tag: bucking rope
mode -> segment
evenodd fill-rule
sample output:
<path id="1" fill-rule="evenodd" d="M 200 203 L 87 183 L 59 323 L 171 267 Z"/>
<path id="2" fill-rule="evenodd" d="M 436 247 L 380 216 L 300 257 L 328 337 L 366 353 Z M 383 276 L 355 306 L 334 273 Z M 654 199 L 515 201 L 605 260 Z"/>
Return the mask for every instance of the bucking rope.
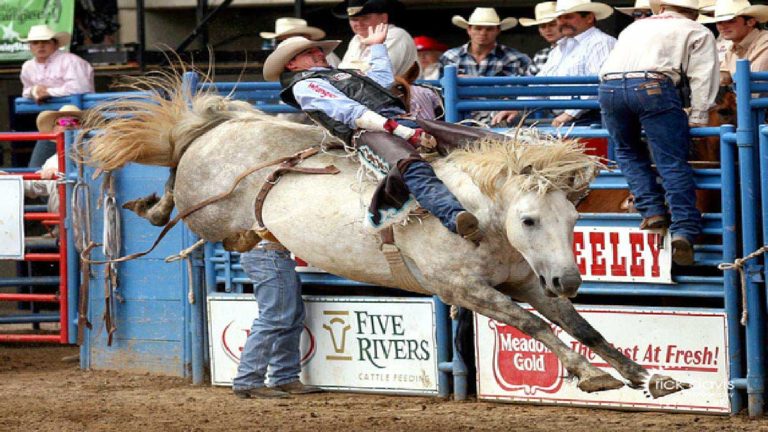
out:
<path id="1" fill-rule="evenodd" d="M 746 262 L 759 256 L 768 251 L 768 245 L 765 245 L 744 257 L 735 259 L 733 263 L 720 263 L 717 268 L 724 271 L 727 270 L 735 270 L 739 272 L 741 286 L 742 304 L 742 314 L 740 322 L 742 326 L 746 326 L 748 315 L 747 306 L 746 279 L 746 275 L 744 271 L 744 266 Z"/>

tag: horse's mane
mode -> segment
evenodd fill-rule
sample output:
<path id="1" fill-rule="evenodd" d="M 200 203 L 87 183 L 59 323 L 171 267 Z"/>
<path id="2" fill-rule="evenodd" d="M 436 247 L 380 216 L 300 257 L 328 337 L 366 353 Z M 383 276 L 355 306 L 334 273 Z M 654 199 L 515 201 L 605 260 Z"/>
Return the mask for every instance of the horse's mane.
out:
<path id="1" fill-rule="evenodd" d="M 224 122 L 235 119 L 275 119 L 255 109 L 247 102 L 235 100 L 216 94 L 214 89 L 199 91 L 193 96 L 182 84 L 182 73 L 171 71 L 155 71 L 143 76 L 126 78 L 120 87 L 143 92 L 140 96 L 123 97 L 103 103 L 88 111 L 84 123 L 85 133 L 94 132 L 86 148 L 79 149 L 87 163 L 108 170 L 118 169 L 129 162 L 165 166 L 175 166 L 188 145 L 200 136 Z"/>
<path id="2" fill-rule="evenodd" d="M 450 153 L 447 160 L 469 175 L 485 195 L 497 199 L 506 189 L 510 188 L 543 194 L 553 190 L 561 190 L 569 194 L 583 191 L 597 174 L 602 165 L 597 157 L 587 155 L 583 144 L 576 140 L 537 134 L 534 130 L 521 130 L 513 137 L 502 140 L 486 138 L 465 149 L 459 149 Z"/>

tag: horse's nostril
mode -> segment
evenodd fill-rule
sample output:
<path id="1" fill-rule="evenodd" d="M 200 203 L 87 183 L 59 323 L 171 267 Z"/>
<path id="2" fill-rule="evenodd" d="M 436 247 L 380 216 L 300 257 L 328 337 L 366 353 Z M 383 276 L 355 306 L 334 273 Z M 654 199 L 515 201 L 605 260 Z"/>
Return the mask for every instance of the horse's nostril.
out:
<path id="1" fill-rule="evenodd" d="M 561 287 L 560 282 L 560 278 L 558 277 L 554 277 L 552 283 L 553 281 L 553 286 L 559 288 Z"/>
<path id="2" fill-rule="evenodd" d="M 544 277 L 543 276 L 539 276 L 539 278 L 540 284 L 542 288 L 546 288 L 546 281 Z"/>

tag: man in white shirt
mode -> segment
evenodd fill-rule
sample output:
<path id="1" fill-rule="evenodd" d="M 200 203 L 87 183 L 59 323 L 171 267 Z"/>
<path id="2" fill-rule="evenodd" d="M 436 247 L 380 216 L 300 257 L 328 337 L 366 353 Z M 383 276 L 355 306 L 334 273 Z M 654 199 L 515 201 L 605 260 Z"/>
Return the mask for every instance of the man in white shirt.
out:
<path id="1" fill-rule="evenodd" d="M 379 24 L 383 23 L 388 25 L 387 37 L 384 43 L 393 67 L 394 75 L 402 77 L 418 61 L 417 48 L 410 34 L 404 30 L 390 23 L 390 15 L 402 6 L 397 0 L 347 0 L 334 7 L 333 12 L 336 17 L 348 19 L 351 28 L 355 35 L 352 39 L 339 65 L 340 69 L 356 69 L 367 72 L 370 67 L 371 47 L 366 45 L 362 42 L 368 35 L 369 28 L 375 28 Z"/>
<path id="2" fill-rule="evenodd" d="M 556 7 L 557 19 L 560 31 L 563 36 L 555 45 L 549 55 L 548 59 L 537 76 L 595 76 L 613 48 L 616 42 L 615 38 L 603 32 L 596 27 L 597 21 L 607 18 L 613 13 L 613 9 L 606 4 L 584 0 L 558 0 Z M 559 114 L 552 122 L 552 126 L 557 127 L 570 124 L 587 125 L 600 122 L 600 113 L 594 110 L 568 109 Z"/>
<path id="3" fill-rule="evenodd" d="M 656 0 L 650 3 L 656 15 L 632 24 L 620 34 L 617 45 L 600 71 L 601 80 L 599 99 L 604 121 L 619 165 L 635 198 L 635 206 L 644 218 L 640 227 L 644 229 L 663 228 L 667 226 L 667 211 L 671 212 L 672 258 L 677 265 L 690 265 L 694 262 L 693 243 L 701 231 L 701 215 L 697 208 L 693 171 L 687 159 L 691 141 L 689 126 L 698 126 L 706 123 L 718 90 L 718 65 L 715 39 L 711 32 L 696 21 L 698 14 L 698 0 Z M 690 114 L 686 115 L 677 87 L 682 76 L 687 77 L 691 89 Z M 651 166 L 653 158 L 662 184 L 657 184 L 657 175 Z M 640 140 L 641 127 L 646 132 L 647 144 Z"/>

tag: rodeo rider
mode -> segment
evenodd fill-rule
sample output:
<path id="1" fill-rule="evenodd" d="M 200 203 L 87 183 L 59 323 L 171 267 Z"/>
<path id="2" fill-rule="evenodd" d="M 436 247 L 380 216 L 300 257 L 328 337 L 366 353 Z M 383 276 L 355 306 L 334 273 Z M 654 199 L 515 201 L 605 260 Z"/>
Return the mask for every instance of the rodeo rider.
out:
<path id="1" fill-rule="evenodd" d="M 436 175 L 430 164 L 423 160 L 416 148 L 420 147 L 435 148 L 436 139 L 426 132 L 414 121 L 408 118 L 401 101 L 393 96 L 387 89 L 394 81 L 391 64 L 383 43 L 387 35 L 387 24 L 378 24 L 375 29 L 371 28 L 362 42 L 371 48 L 371 66 L 366 75 L 353 70 L 330 68 L 324 54 L 335 48 L 340 41 L 310 41 L 301 37 L 290 38 L 280 44 L 267 59 L 264 66 L 264 76 L 267 81 L 280 81 L 284 89 L 280 95 L 283 101 L 306 112 L 312 119 L 349 145 L 355 146 L 359 156 L 387 176 L 375 192 L 368 214 L 369 220 L 374 227 L 380 227 L 388 214 L 396 213 L 404 207 L 412 193 L 419 204 L 439 219 L 447 229 L 477 244 L 484 237 L 475 216 L 467 211 Z"/>

